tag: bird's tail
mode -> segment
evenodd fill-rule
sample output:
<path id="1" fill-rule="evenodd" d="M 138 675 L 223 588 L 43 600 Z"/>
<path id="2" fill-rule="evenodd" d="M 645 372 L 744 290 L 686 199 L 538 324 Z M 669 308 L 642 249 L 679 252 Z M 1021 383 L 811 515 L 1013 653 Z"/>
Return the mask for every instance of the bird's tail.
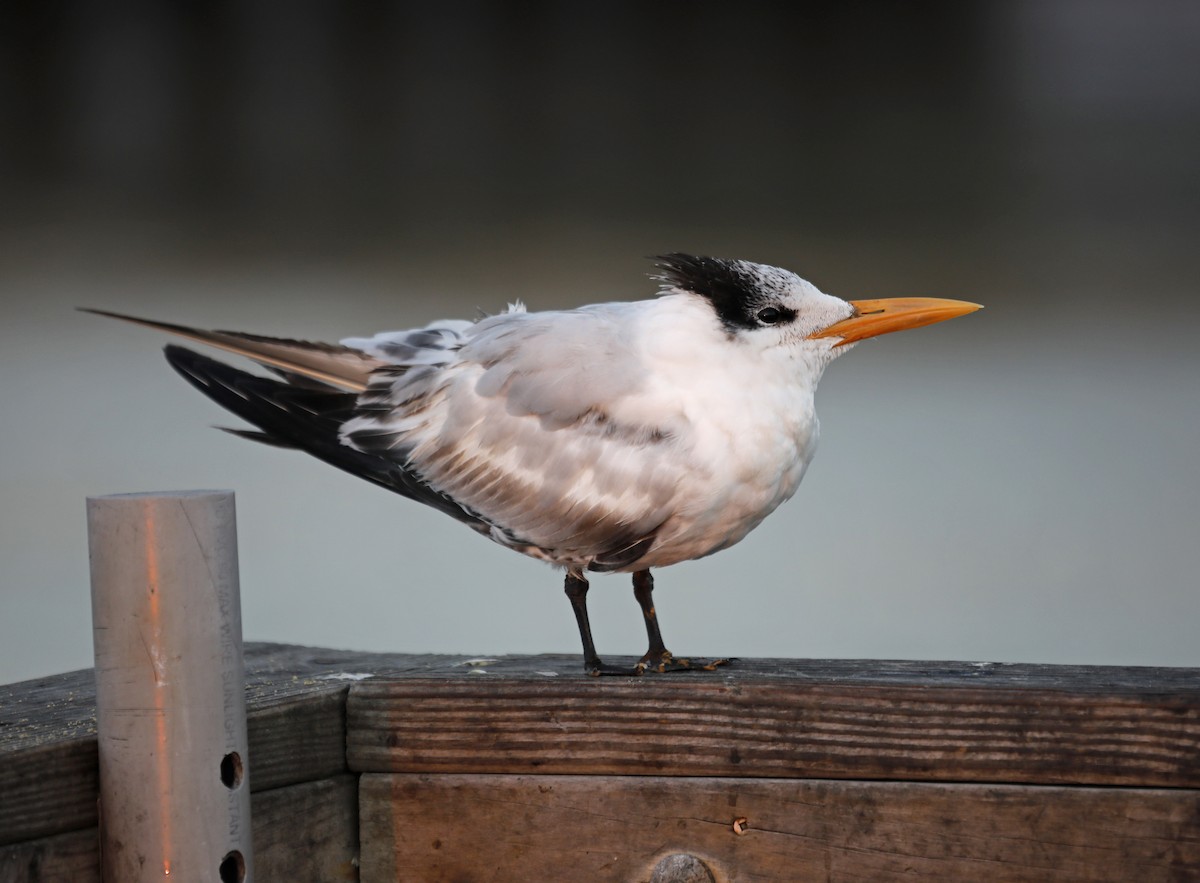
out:
<path id="1" fill-rule="evenodd" d="M 82 311 L 163 331 L 246 357 L 288 377 L 290 382 L 302 377 L 323 385 L 332 385 L 360 392 L 365 389 L 371 372 L 387 363 L 358 349 L 343 345 L 309 342 L 230 331 L 213 331 L 141 318 L 114 312 L 89 308 L 78 308 Z"/>

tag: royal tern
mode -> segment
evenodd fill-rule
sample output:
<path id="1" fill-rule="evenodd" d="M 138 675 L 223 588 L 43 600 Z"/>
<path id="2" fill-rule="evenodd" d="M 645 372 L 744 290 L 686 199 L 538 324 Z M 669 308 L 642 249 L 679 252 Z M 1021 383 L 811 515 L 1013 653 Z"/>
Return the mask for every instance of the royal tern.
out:
<path id="1" fill-rule="evenodd" d="M 233 433 L 306 453 L 462 521 L 494 542 L 565 569 L 565 590 L 577 618 L 586 671 L 596 674 L 676 670 L 698 665 L 670 654 L 662 640 L 653 603 L 651 569 L 710 555 L 738 542 L 796 491 L 817 445 L 818 430 L 813 394 L 826 365 L 861 339 L 949 319 L 980 309 L 975 303 L 927 298 L 843 301 L 784 269 L 755 263 L 671 253 L 657 259 L 661 292 L 652 299 L 528 313 L 520 303 L 477 321 L 442 320 L 420 328 L 325 344 L 192 328 L 97 310 L 88 311 L 141 324 L 247 357 L 272 371 L 276 377 L 256 376 L 175 345 L 165 347 L 169 363 L 199 390 L 257 428 Z M 607 666 L 596 653 L 585 607 L 589 572 L 632 572 L 634 593 L 644 615 L 650 645 L 633 669 Z"/>

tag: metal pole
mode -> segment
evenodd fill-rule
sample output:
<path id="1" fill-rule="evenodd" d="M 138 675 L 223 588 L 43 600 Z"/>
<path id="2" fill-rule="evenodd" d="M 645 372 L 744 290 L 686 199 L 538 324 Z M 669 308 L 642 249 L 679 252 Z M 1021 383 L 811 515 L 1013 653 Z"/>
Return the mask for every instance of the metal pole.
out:
<path id="1" fill-rule="evenodd" d="M 92 497 L 87 502 L 91 572 L 101 796 L 101 859 L 105 883 L 170 879 L 235 883 L 253 880 L 244 684 L 234 494 L 225 490 Z"/>

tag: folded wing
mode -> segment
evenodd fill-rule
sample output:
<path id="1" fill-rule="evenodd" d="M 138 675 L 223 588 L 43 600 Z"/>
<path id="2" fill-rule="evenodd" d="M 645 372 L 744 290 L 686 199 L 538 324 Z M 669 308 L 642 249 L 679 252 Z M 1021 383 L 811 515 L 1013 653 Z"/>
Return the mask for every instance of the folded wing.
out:
<path id="1" fill-rule="evenodd" d="M 462 340 L 453 358 L 435 366 L 412 360 L 377 370 L 359 401 L 359 415 L 345 424 L 341 438 L 354 449 L 398 460 L 435 489 L 467 506 L 494 525 L 494 539 L 507 545 L 537 548 L 539 557 L 594 570 L 623 569 L 644 555 L 676 505 L 675 494 L 683 468 L 675 458 L 661 456 L 661 448 L 684 444 L 678 414 L 639 411 L 643 381 L 634 342 L 629 336 L 629 304 L 623 311 L 602 306 L 561 313 L 512 313 L 483 320 L 462 331 Z"/>

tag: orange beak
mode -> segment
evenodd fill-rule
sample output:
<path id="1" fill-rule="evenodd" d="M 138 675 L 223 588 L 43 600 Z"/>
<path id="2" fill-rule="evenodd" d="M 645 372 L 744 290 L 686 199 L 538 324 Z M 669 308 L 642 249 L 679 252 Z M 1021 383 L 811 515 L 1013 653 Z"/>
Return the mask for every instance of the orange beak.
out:
<path id="1" fill-rule="evenodd" d="M 835 347 L 887 333 L 920 327 L 964 315 L 982 309 L 981 305 L 962 301 L 932 298 L 890 298 L 885 299 L 850 301 L 855 311 L 853 315 L 826 328 L 809 335 L 809 339 L 832 337 L 842 338 Z"/>

